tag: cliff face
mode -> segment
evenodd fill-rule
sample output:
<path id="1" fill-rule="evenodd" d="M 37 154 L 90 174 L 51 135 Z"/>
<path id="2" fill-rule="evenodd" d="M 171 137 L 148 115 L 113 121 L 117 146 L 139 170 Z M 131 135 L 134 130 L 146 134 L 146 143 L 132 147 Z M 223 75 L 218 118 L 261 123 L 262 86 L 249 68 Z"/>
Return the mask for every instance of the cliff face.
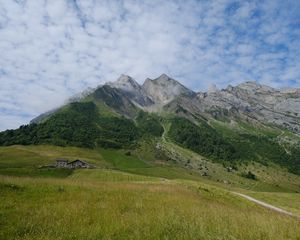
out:
<path id="1" fill-rule="evenodd" d="M 266 124 L 273 124 L 290 130 L 294 132 L 300 133 L 300 93 L 299 89 L 281 90 L 258 84 L 254 82 L 247 82 L 234 87 L 230 86 L 223 90 L 199 94 L 197 95 L 199 108 L 204 112 L 214 112 L 213 109 L 225 110 L 236 115 L 243 115 L 254 119 Z"/>
<path id="2" fill-rule="evenodd" d="M 145 91 L 134 79 L 129 76 L 125 75 L 121 75 L 118 79 L 117 81 L 108 83 L 105 85 L 108 85 L 113 88 L 116 88 L 122 91 L 124 95 L 131 99 L 134 104 L 140 107 L 143 107 L 148 106 L 154 104 L 154 103 L 150 97 L 149 99 L 149 97 Z"/>
<path id="3" fill-rule="evenodd" d="M 173 100 L 177 97 L 183 95 L 192 95 L 194 92 L 181 84 L 177 81 L 171 78 L 165 74 L 162 74 L 159 78 L 152 80 L 147 78 L 142 86 L 142 87 L 148 96 L 152 99 L 155 104 L 162 105 L 166 104 Z"/>

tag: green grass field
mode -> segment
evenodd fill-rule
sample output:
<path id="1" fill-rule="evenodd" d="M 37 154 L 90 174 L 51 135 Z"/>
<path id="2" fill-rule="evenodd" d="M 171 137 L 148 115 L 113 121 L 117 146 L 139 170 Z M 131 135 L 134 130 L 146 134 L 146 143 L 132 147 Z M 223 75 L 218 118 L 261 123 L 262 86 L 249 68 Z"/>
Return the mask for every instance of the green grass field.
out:
<path id="1" fill-rule="evenodd" d="M 229 191 L 238 191 L 300 215 L 300 194 L 295 190 L 300 181 L 298 177 L 284 172 L 279 174 L 277 168 L 265 168 L 259 165 L 252 165 L 247 168 L 258 169 L 261 173 L 258 181 L 249 180 L 232 173 L 225 175 L 233 184 L 217 181 L 226 171 L 220 166 L 206 163 L 211 173 L 211 177 L 204 177 L 198 172 L 172 164 L 166 164 L 144 161 L 141 154 L 128 156 L 122 151 L 99 149 L 95 150 L 46 146 L 13 146 L 9 147 L 0 147 L 0 239 L 160 239 L 287 239 L 300 239 L 300 220 L 266 209 L 233 194 Z M 81 169 L 75 170 L 38 168 L 42 165 L 52 164 L 57 157 L 64 157 L 72 160 L 77 158 L 85 160 L 94 165 L 94 169 Z M 276 187 L 279 181 L 283 182 L 280 187 Z M 277 173 L 279 180 L 275 178 Z"/>

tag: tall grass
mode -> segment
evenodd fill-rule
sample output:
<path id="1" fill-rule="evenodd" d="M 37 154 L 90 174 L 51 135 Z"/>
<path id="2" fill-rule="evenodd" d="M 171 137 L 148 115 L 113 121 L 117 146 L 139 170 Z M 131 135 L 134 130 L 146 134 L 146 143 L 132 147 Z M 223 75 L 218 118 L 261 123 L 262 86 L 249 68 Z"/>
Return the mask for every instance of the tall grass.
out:
<path id="1" fill-rule="evenodd" d="M 210 177 L 201 177 L 198 172 L 181 168 L 172 164 L 158 165 L 154 162 L 144 161 L 141 154 L 128 156 L 123 152 L 104 149 L 91 150 L 78 148 L 45 146 L 13 146 L 0 148 L 0 239 L 110 239 L 247 239 L 300 239 L 300 222 L 296 219 L 263 208 L 232 194 L 224 188 L 241 191 L 240 186 L 245 193 L 296 213 L 299 211 L 299 194 L 295 193 L 299 187 L 299 177 L 277 169 L 258 165 L 250 165 L 246 168 L 257 173 L 259 181 L 251 181 L 236 174 L 225 171 L 223 167 L 212 163 L 206 163 L 209 169 Z M 65 157 L 71 159 L 82 158 L 99 168 L 78 170 L 60 169 L 39 169 L 38 165 L 53 163 L 56 157 Z M 276 191 L 279 193 L 258 193 L 244 189 L 271 191 Z M 201 161 L 186 151 L 182 153 L 194 161 Z M 231 184 L 225 184 L 218 179 L 227 179 Z M 281 189 L 291 193 L 280 193 Z"/>
<path id="2" fill-rule="evenodd" d="M 112 173 L 112 179 L 106 171 L 106 178 L 84 180 L 79 177 L 74 179 L 56 179 L 13 177 L 0 177 L 0 239 L 101 239 L 246 239 L 299 239 L 300 235 L 299 221 L 290 217 L 278 214 L 246 201 L 218 188 L 194 182 L 170 181 L 163 181 L 159 179 L 135 179 L 139 181 L 128 181 L 121 177 L 119 181 L 110 181 L 116 177 L 117 172 Z"/>

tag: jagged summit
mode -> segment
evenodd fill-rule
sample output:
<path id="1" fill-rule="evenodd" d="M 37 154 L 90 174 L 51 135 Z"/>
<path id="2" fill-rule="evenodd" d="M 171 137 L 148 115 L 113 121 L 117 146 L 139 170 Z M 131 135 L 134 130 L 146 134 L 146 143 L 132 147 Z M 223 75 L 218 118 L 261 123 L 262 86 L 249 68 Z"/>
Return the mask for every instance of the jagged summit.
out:
<path id="1" fill-rule="evenodd" d="M 154 79 L 147 78 L 142 86 L 141 86 L 131 77 L 127 75 L 122 74 L 115 82 L 109 82 L 105 84 L 111 87 L 119 89 L 129 94 L 129 97 L 134 100 L 135 103 L 141 106 L 147 106 L 155 104 L 156 105 L 163 105 L 171 101 L 177 97 L 183 94 L 192 94 L 193 92 L 177 81 L 165 74 L 160 75 L 158 78 Z"/>
<path id="2" fill-rule="evenodd" d="M 123 74 L 115 81 L 113 82 L 109 82 L 105 84 L 115 88 L 121 89 L 127 91 L 133 91 L 137 89 L 140 89 L 141 87 L 133 78 L 127 75 Z"/>
<path id="3" fill-rule="evenodd" d="M 110 82 L 105 84 L 113 88 L 115 88 L 121 90 L 125 96 L 132 100 L 134 104 L 140 107 L 143 107 L 148 106 L 153 104 L 153 102 L 147 95 L 139 84 L 131 77 L 127 75 L 122 74 L 115 82 Z"/>
<path id="4" fill-rule="evenodd" d="M 165 74 L 163 74 L 157 78 L 152 80 L 152 79 L 147 78 L 142 86 L 142 87 L 147 94 L 155 103 L 160 104 L 165 104 L 171 101 L 177 97 L 184 94 L 191 94 L 194 92 L 177 81 Z"/>
<path id="5" fill-rule="evenodd" d="M 147 78 L 145 82 L 150 82 L 148 81 L 152 82 L 151 81 L 155 83 L 156 84 L 158 84 L 164 86 L 175 85 L 179 85 L 187 89 L 185 86 L 184 86 L 179 82 L 170 77 L 166 74 L 162 73 L 164 74 L 162 74 L 157 78 L 152 80 L 152 79 Z"/>
<path id="6" fill-rule="evenodd" d="M 251 81 L 245 82 L 235 86 L 229 85 L 226 89 L 218 90 L 215 85 L 212 85 L 207 92 L 202 92 L 196 93 L 186 87 L 179 82 L 165 74 L 160 75 L 158 78 L 153 79 L 147 78 L 143 85 L 139 85 L 132 77 L 123 74 L 114 82 L 109 82 L 93 91 L 80 95 L 81 97 L 75 98 L 75 102 L 84 100 L 85 96 L 96 101 L 103 101 L 108 107 L 112 107 L 116 112 L 122 115 L 132 117 L 140 109 L 151 112 L 169 111 L 171 113 L 184 112 L 184 114 L 188 113 L 193 116 L 204 116 L 205 118 L 214 117 L 224 117 L 232 119 L 236 118 L 243 118 L 252 119 L 267 124 L 273 124 L 300 134 L 300 89 L 277 89 Z M 54 110 L 37 118 L 38 123 L 56 112 Z"/>
<path id="7" fill-rule="evenodd" d="M 175 80 L 173 79 L 166 74 L 164 73 L 162 74 L 155 80 L 160 81 L 166 81 Z"/>

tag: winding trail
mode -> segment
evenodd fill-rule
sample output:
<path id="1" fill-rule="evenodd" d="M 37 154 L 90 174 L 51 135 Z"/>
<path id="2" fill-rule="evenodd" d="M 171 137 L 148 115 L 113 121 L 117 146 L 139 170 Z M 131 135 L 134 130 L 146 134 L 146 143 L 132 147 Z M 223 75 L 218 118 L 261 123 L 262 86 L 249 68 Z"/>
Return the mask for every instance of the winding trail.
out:
<path id="1" fill-rule="evenodd" d="M 298 218 L 296 219 L 300 220 L 300 216 L 295 214 L 282 209 L 274 206 L 270 204 L 264 202 L 256 199 L 247 195 L 241 193 L 235 192 L 230 192 L 232 193 L 239 196 L 244 198 L 255 203 L 264 207 L 280 213 L 293 217 Z"/>

